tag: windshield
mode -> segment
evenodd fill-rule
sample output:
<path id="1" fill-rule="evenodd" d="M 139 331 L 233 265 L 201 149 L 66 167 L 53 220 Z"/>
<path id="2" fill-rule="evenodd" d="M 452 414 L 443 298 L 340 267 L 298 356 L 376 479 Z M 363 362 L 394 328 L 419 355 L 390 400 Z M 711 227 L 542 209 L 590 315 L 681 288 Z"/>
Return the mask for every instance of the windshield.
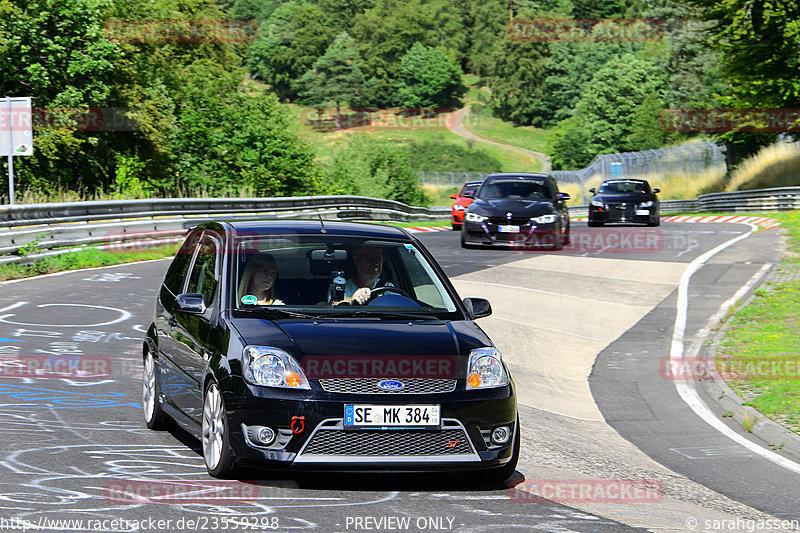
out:
<path id="1" fill-rule="evenodd" d="M 504 198 L 515 199 L 538 200 L 551 200 L 555 197 L 554 192 L 547 180 L 531 178 L 513 177 L 515 178 L 502 178 L 487 180 L 481 189 L 478 196 L 482 199 L 500 199 Z"/>
<path id="2" fill-rule="evenodd" d="M 292 316 L 299 314 L 310 316 L 387 316 L 431 318 L 454 318 L 458 308 L 433 267 L 419 249 L 411 243 L 349 237 L 316 235 L 312 236 L 266 236 L 239 238 L 236 242 L 235 268 L 231 269 L 235 311 L 268 313 Z M 369 288 L 369 298 L 360 302 L 354 300 L 354 293 L 364 287 Z"/>
<path id="3" fill-rule="evenodd" d="M 647 194 L 650 190 L 648 184 L 640 181 L 612 181 L 603 183 L 599 191 L 599 194 L 621 194 L 640 193 Z"/>

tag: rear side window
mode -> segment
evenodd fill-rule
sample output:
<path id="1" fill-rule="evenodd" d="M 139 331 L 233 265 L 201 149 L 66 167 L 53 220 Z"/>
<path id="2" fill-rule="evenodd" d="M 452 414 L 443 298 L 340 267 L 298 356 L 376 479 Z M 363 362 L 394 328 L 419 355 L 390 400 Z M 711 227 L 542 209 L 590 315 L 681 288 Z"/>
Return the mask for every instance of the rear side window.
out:
<path id="1" fill-rule="evenodd" d="M 186 273 L 192 258 L 201 234 L 198 230 L 188 236 L 180 248 L 167 271 L 165 277 L 164 284 L 174 296 L 181 292 Z"/>
<path id="2" fill-rule="evenodd" d="M 217 284 L 217 253 L 218 247 L 216 241 L 208 235 L 204 235 L 201 241 L 195 262 L 191 272 L 186 292 L 192 294 L 201 294 L 205 296 L 209 304 L 213 303 L 215 291 Z"/>

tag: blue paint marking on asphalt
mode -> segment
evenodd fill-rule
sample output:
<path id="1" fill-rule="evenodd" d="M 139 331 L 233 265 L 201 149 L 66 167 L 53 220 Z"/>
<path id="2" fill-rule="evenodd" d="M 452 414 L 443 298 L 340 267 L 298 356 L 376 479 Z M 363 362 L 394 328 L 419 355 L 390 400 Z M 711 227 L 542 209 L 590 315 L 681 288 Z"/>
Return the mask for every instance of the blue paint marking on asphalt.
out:
<path id="1" fill-rule="evenodd" d="M 16 339 L 0 338 L 0 342 L 25 342 L 22 340 Z"/>
<path id="2" fill-rule="evenodd" d="M 6 399 L 11 400 L 20 400 L 24 405 L 12 403 L 0 403 L 0 406 L 9 407 L 41 408 L 58 409 L 83 408 L 100 408 L 129 406 L 141 408 L 141 403 L 122 402 L 126 395 L 122 393 L 112 392 L 102 393 L 76 392 L 3 384 L 0 387 L 0 402 Z"/>

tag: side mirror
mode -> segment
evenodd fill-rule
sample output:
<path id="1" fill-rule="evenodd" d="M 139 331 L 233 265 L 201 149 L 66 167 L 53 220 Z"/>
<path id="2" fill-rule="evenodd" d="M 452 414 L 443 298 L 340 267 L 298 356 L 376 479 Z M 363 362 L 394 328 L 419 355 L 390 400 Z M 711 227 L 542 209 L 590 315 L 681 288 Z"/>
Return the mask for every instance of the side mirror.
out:
<path id="1" fill-rule="evenodd" d="M 184 293 L 177 296 L 173 306 L 173 311 L 179 311 L 188 314 L 199 315 L 205 313 L 208 306 L 208 303 L 205 296 L 200 294 L 186 294 Z"/>
<path id="2" fill-rule="evenodd" d="M 492 311 L 490 303 L 488 300 L 481 298 L 464 298 L 462 302 L 466 308 L 468 314 L 470 318 L 475 319 L 486 317 L 491 315 Z"/>
<path id="3" fill-rule="evenodd" d="M 656 194 L 661 192 L 659 188 L 655 188 L 654 190 L 653 188 L 653 193 Z"/>
<path id="4" fill-rule="evenodd" d="M 453 193 L 448 196 L 452 199 L 457 199 L 457 194 Z"/>
<path id="5" fill-rule="evenodd" d="M 558 197 L 560 200 L 567 201 L 571 199 L 571 197 L 568 193 L 564 192 L 559 192 L 558 195 Z"/>
<path id="6" fill-rule="evenodd" d="M 594 188 L 590 188 L 589 191 L 590 193 L 595 194 L 596 194 L 596 189 Z"/>

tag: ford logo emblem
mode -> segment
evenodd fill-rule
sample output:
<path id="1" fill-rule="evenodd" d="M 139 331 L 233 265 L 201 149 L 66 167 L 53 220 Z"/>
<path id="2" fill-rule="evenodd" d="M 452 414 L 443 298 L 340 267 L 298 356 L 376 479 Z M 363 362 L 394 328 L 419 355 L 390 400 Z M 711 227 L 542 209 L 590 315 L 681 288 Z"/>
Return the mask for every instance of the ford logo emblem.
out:
<path id="1" fill-rule="evenodd" d="M 395 380 L 382 380 L 376 385 L 380 388 L 387 391 L 391 391 L 400 390 L 404 388 L 404 384 L 402 382 Z"/>

